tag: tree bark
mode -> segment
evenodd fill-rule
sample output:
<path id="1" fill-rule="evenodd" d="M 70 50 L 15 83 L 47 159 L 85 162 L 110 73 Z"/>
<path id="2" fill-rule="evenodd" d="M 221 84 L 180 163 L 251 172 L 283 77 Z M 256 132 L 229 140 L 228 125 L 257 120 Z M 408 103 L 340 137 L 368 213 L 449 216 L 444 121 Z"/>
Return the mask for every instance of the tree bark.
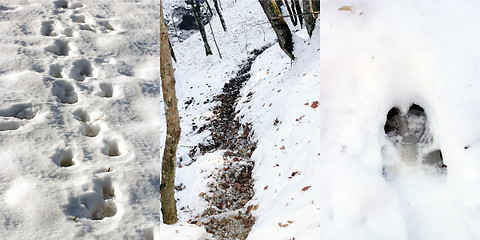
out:
<path id="1" fill-rule="evenodd" d="M 212 52 L 208 42 L 205 30 L 201 16 L 200 9 L 200 2 L 199 0 L 195 0 L 191 2 L 192 10 L 201 35 L 202 39 L 204 43 L 204 47 L 206 52 L 206 55 L 212 55 Z"/>
<path id="2" fill-rule="evenodd" d="M 293 52 L 293 46 L 292 35 L 290 30 L 287 24 L 283 18 L 279 9 L 274 0 L 258 0 L 263 9 L 276 34 L 279 41 L 279 44 L 282 49 L 292 60 L 295 59 Z"/>
<path id="3" fill-rule="evenodd" d="M 162 5 L 162 0 L 160 0 L 160 63 L 161 81 L 165 112 L 166 119 L 167 131 L 164 152 L 162 160 L 162 174 L 160 187 L 161 207 L 163 222 L 167 224 L 173 224 L 177 222 L 177 214 L 176 203 L 174 195 L 175 176 L 176 166 L 176 151 L 181 132 L 175 87 L 174 71 L 172 65 L 170 46 L 168 42 L 168 30 L 165 26 Z"/>
<path id="4" fill-rule="evenodd" d="M 318 0 L 303 0 L 303 12 L 307 15 L 304 15 L 305 23 L 309 36 L 310 38 L 315 27 L 315 22 L 318 16 L 317 14 L 316 14 L 312 12 L 318 12 L 320 9 L 320 1 Z"/>

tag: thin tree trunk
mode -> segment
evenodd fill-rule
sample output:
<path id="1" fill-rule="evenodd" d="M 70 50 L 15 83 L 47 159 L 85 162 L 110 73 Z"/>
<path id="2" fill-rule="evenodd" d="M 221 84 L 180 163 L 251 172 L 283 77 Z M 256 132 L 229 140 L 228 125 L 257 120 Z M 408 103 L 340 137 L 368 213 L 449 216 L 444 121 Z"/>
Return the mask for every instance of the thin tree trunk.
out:
<path id="1" fill-rule="evenodd" d="M 288 0 L 283 0 L 285 1 L 285 5 L 287 9 L 287 11 L 289 15 L 294 26 L 298 25 L 297 24 L 297 21 L 296 16 L 292 11 L 292 10 L 288 2 Z"/>
<path id="2" fill-rule="evenodd" d="M 202 39 L 204 43 L 204 47 L 206 52 L 206 55 L 212 55 L 212 52 L 208 42 L 205 30 L 201 16 L 200 11 L 200 2 L 199 0 L 195 0 L 191 3 L 192 7 L 192 10 L 201 35 Z"/>
<path id="3" fill-rule="evenodd" d="M 177 222 L 177 214 L 176 203 L 174 195 L 174 191 L 176 164 L 176 152 L 181 130 L 180 129 L 179 115 L 177 105 L 177 101 L 175 87 L 175 81 L 173 68 L 172 66 L 170 46 L 168 42 L 168 30 L 165 25 L 162 6 L 162 0 L 160 0 L 160 66 L 162 90 L 164 102 L 167 130 L 164 152 L 162 160 L 162 174 L 160 187 L 161 207 L 163 222 L 167 224 L 173 224 Z"/>
<path id="4" fill-rule="evenodd" d="M 218 0 L 213 0 L 214 4 L 214 6 L 219 17 L 222 25 L 223 30 L 226 31 L 227 29 L 223 16 L 220 10 L 220 7 L 218 3 Z"/>
<path id="5" fill-rule="evenodd" d="M 295 59 L 293 52 L 293 44 L 292 35 L 290 30 L 287 24 L 283 18 L 279 9 L 274 0 L 258 0 L 263 9 L 276 34 L 279 41 L 279 44 L 282 49 L 292 60 Z"/>
<path id="6" fill-rule="evenodd" d="M 299 0 L 293 0 L 293 2 L 295 6 L 297 16 L 301 27 L 303 26 L 303 19 L 301 6 Z"/>

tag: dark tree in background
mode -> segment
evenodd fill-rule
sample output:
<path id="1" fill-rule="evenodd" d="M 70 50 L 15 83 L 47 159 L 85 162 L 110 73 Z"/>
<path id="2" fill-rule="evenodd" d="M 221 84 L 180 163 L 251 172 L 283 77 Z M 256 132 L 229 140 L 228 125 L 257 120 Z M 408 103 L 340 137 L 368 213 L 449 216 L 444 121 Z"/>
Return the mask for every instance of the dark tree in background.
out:
<path id="1" fill-rule="evenodd" d="M 190 3 L 190 4 L 192 7 L 193 14 L 195 19 L 202 38 L 207 56 L 210 55 L 212 55 L 212 52 L 210 46 L 208 42 L 207 37 L 204 26 L 201 14 L 200 7 L 200 0 L 191 0 Z"/>
<path id="2" fill-rule="evenodd" d="M 160 0 L 160 66 L 162 90 L 163 96 L 166 120 L 167 130 L 164 152 L 162 160 L 162 172 L 160 188 L 161 207 L 163 222 L 167 224 L 173 224 L 177 222 L 177 214 L 176 203 L 174 195 L 175 176 L 176 168 L 176 153 L 181 130 L 180 129 L 179 113 L 178 112 L 175 85 L 174 71 L 172 65 L 171 50 L 168 38 L 168 30 L 164 20 L 162 0 Z"/>

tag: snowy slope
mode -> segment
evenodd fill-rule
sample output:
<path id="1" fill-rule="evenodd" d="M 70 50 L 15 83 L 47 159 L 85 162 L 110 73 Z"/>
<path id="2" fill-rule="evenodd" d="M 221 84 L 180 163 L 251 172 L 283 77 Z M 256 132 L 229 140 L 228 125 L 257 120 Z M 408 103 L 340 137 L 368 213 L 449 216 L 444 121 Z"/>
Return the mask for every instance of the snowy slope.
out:
<path id="1" fill-rule="evenodd" d="M 158 1 L 90 1 L 42 0 L 8 1 L 0 1 L 0 50 L 0 166 L 0 239 L 154 239 L 154 227 L 159 224 L 159 159 L 161 146 L 160 135 L 162 128 L 158 65 Z"/>
<path id="2" fill-rule="evenodd" d="M 479 60 L 477 13 L 478 3 L 470 1 L 414 1 L 322 1 L 321 53 L 321 158 L 318 178 L 331 184 L 323 195 L 322 225 L 324 230 L 320 236 L 329 239 L 479 239 L 479 172 L 478 149 L 479 130 L 477 120 L 479 116 L 478 96 L 479 88 L 478 72 Z M 389 110 L 397 106 L 404 114 L 414 102 L 422 107 L 426 115 L 425 131 L 429 133 L 431 138 L 425 145 L 416 145 L 417 150 L 412 153 L 402 149 L 402 145 L 391 141 L 384 133 L 384 126 Z M 440 149 L 447 168 L 441 171 L 430 165 L 422 152 Z"/>
<path id="3" fill-rule="evenodd" d="M 257 221 L 247 239 L 310 239 L 319 233 L 319 221 L 315 215 L 319 208 L 315 187 L 307 188 L 314 184 L 315 173 L 311 171 L 318 160 L 319 126 L 318 96 L 319 82 L 319 28 L 317 28 L 312 39 L 307 38 L 305 29 L 298 32 L 295 37 L 297 59 L 292 63 L 276 43 L 257 57 L 250 72 L 252 76 L 242 89 L 237 109 L 242 122 L 252 124 L 253 138 L 257 141 L 257 147 L 252 156 L 255 166 L 253 173 L 255 195 L 247 205 L 255 206 L 252 212 Z M 276 37 L 270 27 L 258 2 L 252 0 L 244 1 L 222 1 L 228 32 L 223 32 L 217 17 L 213 17 L 212 25 L 223 59 L 220 59 L 214 47 L 208 26 L 207 33 L 214 55 L 206 58 L 199 33 L 183 42 L 175 44 L 174 48 L 178 61 L 175 74 L 178 86 L 179 105 L 184 106 L 180 113 L 182 117 L 182 137 L 179 150 L 182 167 L 177 170 L 177 185 L 183 185 L 184 189 L 176 193 L 180 214 L 180 221 L 184 222 L 199 216 L 209 205 L 201 196 L 209 191 L 208 184 L 215 180 L 211 174 L 223 165 L 222 150 L 205 154 L 192 163 L 188 153 L 195 144 L 208 142 L 208 130 L 198 135 L 192 125 L 200 128 L 205 125 L 213 114 L 212 109 L 218 102 L 210 100 L 219 93 L 226 82 L 233 77 L 239 66 L 248 56 L 248 52 L 274 43 Z M 207 235 L 183 222 L 173 226 L 162 225 L 160 233 L 163 239 L 204 239 Z"/>

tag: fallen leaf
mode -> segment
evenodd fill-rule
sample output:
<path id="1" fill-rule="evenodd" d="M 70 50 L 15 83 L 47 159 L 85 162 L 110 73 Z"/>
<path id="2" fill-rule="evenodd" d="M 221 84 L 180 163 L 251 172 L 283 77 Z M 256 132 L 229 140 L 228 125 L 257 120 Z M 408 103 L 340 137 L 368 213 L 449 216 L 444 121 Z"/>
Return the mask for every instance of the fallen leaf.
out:
<path id="1" fill-rule="evenodd" d="M 287 222 L 291 224 L 295 221 L 289 221 L 291 220 L 287 221 Z"/>
<path id="2" fill-rule="evenodd" d="M 309 190 L 308 189 L 312 186 L 305 186 L 307 187 L 303 187 L 302 190 L 303 191 Z"/>
<path id="3" fill-rule="evenodd" d="M 346 6 L 348 5 L 344 6 L 343 6 L 339 8 L 339 11 L 350 11 L 351 13 L 352 9 L 352 6 Z"/>
<path id="4" fill-rule="evenodd" d="M 267 190 L 268 189 L 268 185 L 264 187 L 264 190 Z"/>
<path id="5" fill-rule="evenodd" d="M 299 171 L 294 171 L 296 172 L 292 172 L 291 176 L 293 177 L 298 174 L 299 174 Z"/>
<path id="6" fill-rule="evenodd" d="M 257 210 L 259 207 L 259 205 L 253 205 L 252 210 Z"/>
<path id="7" fill-rule="evenodd" d="M 283 228 L 284 227 L 286 227 L 290 224 L 283 224 L 279 222 L 278 225 Z"/>
<path id="8" fill-rule="evenodd" d="M 311 107 L 315 109 L 316 108 L 318 107 L 319 102 L 318 101 L 314 101 L 311 105 Z"/>
<path id="9" fill-rule="evenodd" d="M 281 150 L 285 150 L 285 146 L 281 145 L 283 146 L 279 149 Z"/>
<path id="10" fill-rule="evenodd" d="M 309 104 L 309 102 L 307 102 L 303 105 L 308 106 Z"/>

